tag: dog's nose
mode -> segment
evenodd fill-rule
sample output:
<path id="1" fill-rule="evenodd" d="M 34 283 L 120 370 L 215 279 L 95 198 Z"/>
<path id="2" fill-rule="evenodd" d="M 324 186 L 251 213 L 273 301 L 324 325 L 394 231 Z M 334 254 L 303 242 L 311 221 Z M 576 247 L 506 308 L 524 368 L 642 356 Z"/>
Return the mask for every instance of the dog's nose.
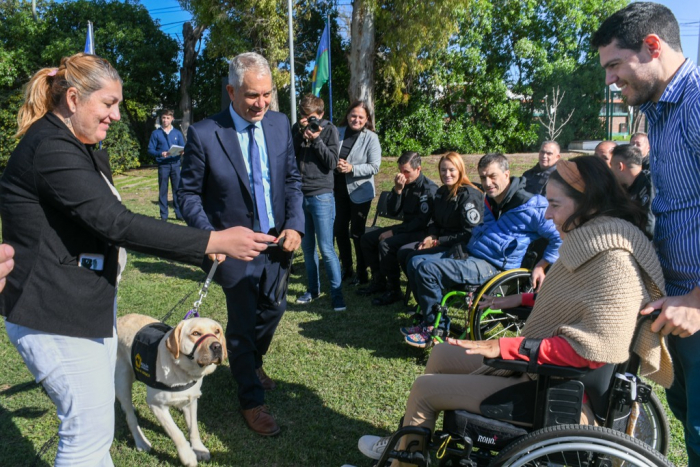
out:
<path id="1" fill-rule="evenodd" d="M 222 350 L 222 347 L 220 343 L 218 342 L 214 342 L 209 346 L 210 350 L 216 354 L 220 354 Z"/>

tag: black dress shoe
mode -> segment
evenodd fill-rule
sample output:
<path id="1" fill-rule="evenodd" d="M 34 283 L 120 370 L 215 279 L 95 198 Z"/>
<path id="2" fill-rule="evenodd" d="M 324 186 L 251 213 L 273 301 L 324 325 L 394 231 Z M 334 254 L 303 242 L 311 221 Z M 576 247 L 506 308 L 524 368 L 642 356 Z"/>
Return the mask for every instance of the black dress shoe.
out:
<path id="1" fill-rule="evenodd" d="M 404 300 L 400 290 L 391 290 L 386 292 L 381 296 L 373 299 L 372 304 L 376 306 L 385 306 L 390 305 L 396 302 Z"/>
<path id="2" fill-rule="evenodd" d="M 353 278 L 354 272 L 353 268 L 343 268 L 341 274 L 341 281 L 345 281 L 349 280 Z"/>
<path id="3" fill-rule="evenodd" d="M 375 295 L 373 294 L 381 293 L 386 291 L 386 283 L 382 282 L 376 282 L 374 281 L 370 283 L 368 287 L 364 287 L 357 290 L 356 293 L 357 295 L 364 296 Z"/>
<path id="4" fill-rule="evenodd" d="M 366 272 L 364 275 L 358 273 L 350 283 L 350 285 L 355 286 L 368 284 L 369 282 L 369 278 Z"/>

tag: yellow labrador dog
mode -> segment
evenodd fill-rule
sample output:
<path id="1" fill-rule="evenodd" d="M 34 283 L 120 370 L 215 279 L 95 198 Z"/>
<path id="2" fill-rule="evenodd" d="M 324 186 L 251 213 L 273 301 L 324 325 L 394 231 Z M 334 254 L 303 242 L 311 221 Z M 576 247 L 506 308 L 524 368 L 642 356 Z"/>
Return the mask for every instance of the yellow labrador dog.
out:
<path id="1" fill-rule="evenodd" d="M 127 422 L 138 450 L 150 451 L 151 445 L 139 427 L 132 402 L 132 385 L 136 378 L 147 383 L 147 404 L 176 446 L 179 458 L 184 466 L 196 466 L 199 460 L 210 460 L 210 453 L 201 441 L 197 423 L 197 402 L 201 394 L 202 378 L 215 370 L 227 357 L 224 333 L 220 324 L 208 318 L 193 318 L 181 321 L 173 330 L 149 316 L 130 314 L 117 319 L 118 347 L 115 381 L 116 397 L 125 413 Z M 189 443 L 174 421 L 169 410 L 170 406 L 182 409 L 189 431 Z"/>

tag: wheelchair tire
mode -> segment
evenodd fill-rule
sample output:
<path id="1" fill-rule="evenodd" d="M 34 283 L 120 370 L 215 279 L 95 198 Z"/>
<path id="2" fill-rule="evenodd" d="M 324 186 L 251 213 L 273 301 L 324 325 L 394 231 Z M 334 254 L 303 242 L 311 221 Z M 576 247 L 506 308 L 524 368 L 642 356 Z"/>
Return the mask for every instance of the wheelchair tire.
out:
<path id="1" fill-rule="evenodd" d="M 467 293 L 462 291 L 450 291 L 442 299 L 441 305 L 447 308 L 447 314 L 450 318 L 450 325 L 449 336 L 458 339 L 465 339 L 468 333 L 467 322 L 468 324 L 469 310 L 467 303 Z"/>
<path id="2" fill-rule="evenodd" d="M 668 451 L 670 440 L 670 429 L 668 420 L 664 409 L 656 394 L 652 393 L 649 402 L 641 404 L 639 417 L 633 433 L 634 438 L 644 442 L 656 450 L 666 455 Z"/>
<path id="3" fill-rule="evenodd" d="M 528 269 L 514 269 L 498 274 L 490 280 L 475 294 L 472 306 L 469 313 L 469 335 L 472 340 L 485 340 L 503 337 L 515 337 L 519 335 L 527 317 L 521 313 L 512 313 L 507 310 L 479 310 L 478 305 L 483 296 L 504 296 L 532 292 L 532 287 L 530 282 L 531 274 Z"/>
<path id="4" fill-rule="evenodd" d="M 548 466 L 587 467 L 599 466 L 614 467 L 670 467 L 674 465 L 660 453 L 646 444 L 623 433 L 604 427 L 585 425 L 562 425 L 538 430 L 523 437 L 508 446 L 498 454 L 488 466 L 490 467 Z"/>

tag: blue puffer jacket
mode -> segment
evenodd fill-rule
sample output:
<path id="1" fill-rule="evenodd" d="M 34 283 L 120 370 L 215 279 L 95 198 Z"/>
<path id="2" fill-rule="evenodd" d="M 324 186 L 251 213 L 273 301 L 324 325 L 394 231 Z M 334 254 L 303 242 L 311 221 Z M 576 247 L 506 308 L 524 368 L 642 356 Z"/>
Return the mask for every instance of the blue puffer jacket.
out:
<path id="1" fill-rule="evenodd" d="M 507 196 L 501 204 L 502 208 L 498 219 L 494 214 L 492 207 L 495 203 L 491 198 L 486 198 L 486 207 L 484 211 L 484 222 L 473 229 L 472 236 L 468 244 L 467 248 L 470 255 L 487 261 L 496 267 L 503 270 L 519 268 L 530 243 L 539 238 L 547 238 L 549 242 L 542 258 L 551 264 L 555 262 L 558 257 L 558 249 L 562 242 L 552 220 L 545 220 L 545 212 L 548 204 L 545 198 L 539 195 L 533 195 L 524 191 L 524 186 L 519 178 L 513 178 Z"/>

